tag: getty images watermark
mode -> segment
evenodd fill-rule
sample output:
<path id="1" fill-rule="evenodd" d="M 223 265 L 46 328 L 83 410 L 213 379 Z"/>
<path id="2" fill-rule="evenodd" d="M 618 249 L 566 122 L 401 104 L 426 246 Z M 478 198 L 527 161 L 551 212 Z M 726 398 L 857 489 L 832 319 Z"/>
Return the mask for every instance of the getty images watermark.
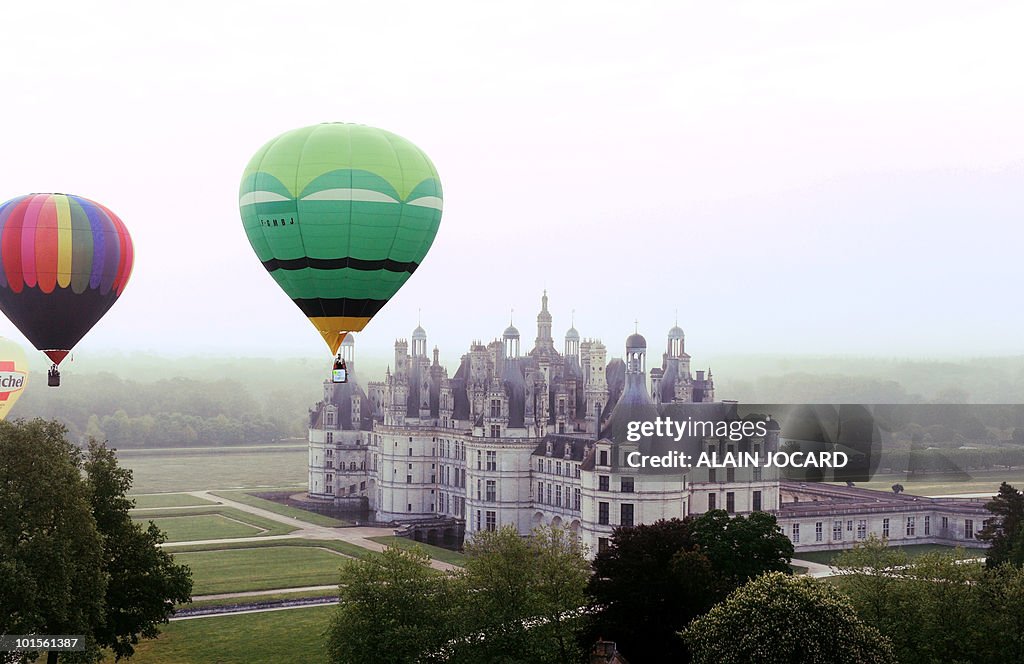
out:
<path id="1" fill-rule="evenodd" d="M 725 452 L 720 455 L 717 451 L 709 450 L 694 454 L 688 454 L 682 451 L 669 451 L 657 454 L 645 454 L 639 451 L 630 452 L 626 457 L 626 464 L 632 468 L 780 468 L 825 468 L 838 469 L 845 468 L 849 461 L 847 453 L 831 451 L 809 452 L 796 451 L 788 452 L 779 451 L 762 454 L 758 452 Z M 674 420 L 665 416 L 646 421 L 632 421 L 627 424 L 627 442 L 638 442 L 645 438 L 657 438 L 668 439 L 677 443 L 685 437 L 717 437 L 737 441 L 753 436 L 764 437 L 768 430 L 768 421 L 708 420 Z"/>

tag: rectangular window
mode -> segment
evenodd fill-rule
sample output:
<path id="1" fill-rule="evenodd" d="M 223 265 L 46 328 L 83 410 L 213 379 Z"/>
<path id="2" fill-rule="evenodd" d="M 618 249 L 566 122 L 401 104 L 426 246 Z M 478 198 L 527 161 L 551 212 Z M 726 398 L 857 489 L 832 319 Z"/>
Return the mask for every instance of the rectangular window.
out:
<path id="1" fill-rule="evenodd" d="M 544 482 L 537 482 L 537 503 L 543 503 L 544 487 Z"/>
<path id="2" fill-rule="evenodd" d="M 974 525 L 972 519 L 965 519 L 965 539 L 974 539 Z"/>
<path id="3" fill-rule="evenodd" d="M 496 530 L 496 511 L 486 511 L 486 530 L 490 531 L 492 532 Z"/>
<path id="4" fill-rule="evenodd" d="M 835 542 L 842 539 L 842 520 L 835 520 L 833 524 L 833 531 L 832 538 Z"/>
<path id="5" fill-rule="evenodd" d="M 623 503 L 620 507 L 620 526 L 634 526 L 634 505 Z"/>
<path id="6" fill-rule="evenodd" d="M 538 472 L 543 472 L 543 459 L 538 458 L 537 461 L 537 468 Z"/>
<path id="7" fill-rule="evenodd" d="M 550 505 L 552 502 L 552 484 L 548 483 L 546 487 L 546 504 Z"/>
<path id="8" fill-rule="evenodd" d="M 580 510 L 581 500 L 581 488 L 574 488 L 574 510 Z"/>
<path id="9" fill-rule="evenodd" d="M 620 487 L 621 492 L 626 493 L 634 493 L 634 478 L 630 477 L 622 477 Z"/>
<path id="10" fill-rule="evenodd" d="M 800 543 L 800 523 L 793 523 L 791 526 L 791 539 L 793 543 Z"/>
<path id="11" fill-rule="evenodd" d="M 496 480 L 486 480 L 485 491 L 486 489 L 485 499 L 490 502 L 496 502 Z"/>
<path id="12" fill-rule="evenodd" d="M 908 516 L 906 519 L 906 535 L 909 537 L 915 535 L 916 529 L 915 516 Z"/>
<path id="13" fill-rule="evenodd" d="M 849 533 L 853 531 L 853 520 L 847 520 L 847 525 L 846 529 Z"/>
<path id="14" fill-rule="evenodd" d="M 574 465 L 575 469 L 575 478 L 580 478 L 581 474 L 581 468 L 580 464 L 576 464 Z"/>
<path id="15" fill-rule="evenodd" d="M 947 530 L 949 526 L 948 521 L 948 517 L 944 516 L 942 517 L 941 518 L 941 527 L 943 531 Z"/>
<path id="16" fill-rule="evenodd" d="M 857 539 L 862 540 L 866 539 L 867 529 L 867 521 L 862 519 L 863 520 L 858 520 L 857 527 Z"/>
<path id="17" fill-rule="evenodd" d="M 408 473 L 406 482 L 409 484 L 413 483 L 412 482 L 412 475 Z"/>
<path id="18" fill-rule="evenodd" d="M 726 511 L 731 514 L 735 512 L 735 492 L 726 492 Z"/>
<path id="19" fill-rule="evenodd" d="M 735 468 L 726 468 L 726 481 L 731 483 L 736 481 Z"/>
<path id="20" fill-rule="evenodd" d="M 708 471 L 708 481 L 711 482 L 716 482 L 717 480 L 717 476 L 716 469 L 712 468 L 711 467 Z"/>
<path id="21" fill-rule="evenodd" d="M 762 469 L 760 465 L 755 465 L 752 469 L 752 480 L 756 482 L 762 480 Z"/>
<path id="22" fill-rule="evenodd" d="M 607 450 L 601 450 L 599 454 L 599 461 L 598 465 L 604 466 L 608 466 L 608 454 Z"/>
<path id="23" fill-rule="evenodd" d="M 476 510 L 476 529 L 477 531 L 481 530 L 482 527 L 481 510 Z"/>
<path id="24" fill-rule="evenodd" d="M 608 550 L 609 546 L 609 539 L 603 537 L 598 539 L 598 553 L 602 553 Z"/>
<path id="25" fill-rule="evenodd" d="M 561 507 L 562 489 L 562 485 L 555 485 L 555 506 Z"/>
<path id="26" fill-rule="evenodd" d="M 823 541 L 823 522 L 816 522 L 815 527 L 815 541 L 819 542 Z"/>
<path id="27" fill-rule="evenodd" d="M 477 500 L 481 500 L 482 498 L 482 480 L 478 479 L 477 481 L 476 490 L 476 496 Z"/>
<path id="28" fill-rule="evenodd" d="M 923 521 L 924 535 L 926 536 L 930 536 L 930 516 L 927 515 L 923 517 Z"/>
<path id="29" fill-rule="evenodd" d="M 753 511 L 762 511 L 762 492 L 759 490 L 755 490 L 752 495 L 752 507 Z"/>
<path id="30" fill-rule="evenodd" d="M 490 417 L 495 418 L 501 417 L 501 400 L 495 399 L 490 401 Z"/>
<path id="31" fill-rule="evenodd" d="M 496 471 L 497 467 L 496 460 L 496 451 L 487 451 L 486 456 L 486 470 L 491 471 Z"/>
<path id="32" fill-rule="evenodd" d="M 496 424 L 492 424 L 490 427 L 490 438 L 500 438 L 500 425 Z"/>
<path id="33" fill-rule="evenodd" d="M 605 475 L 599 475 L 599 491 L 609 491 L 610 485 L 610 480 L 609 476 Z"/>
<path id="34" fill-rule="evenodd" d="M 714 493 L 708 493 L 708 510 L 710 511 L 716 509 L 716 503 L 717 495 Z"/>
<path id="35" fill-rule="evenodd" d="M 477 454 L 476 465 L 478 470 L 482 470 L 482 452 L 481 450 L 477 450 Z"/>
<path id="36" fill-rule="evenodd" d="M 605 502 L 599 502 L 599 506 L 598 523 L 601 525 L 609 525 L 609 503 Z"/>
<path id="37" fill-rule="evenodd" d="M 555 474 L 560 475 L 562 474 L 562 463 L 560 462 L 556 462 L 555 467 Z"/>
<path id="38" fill-rule="evenodd" d="M 882 534 L 883 538 L 888 538 L 890 534 L 890 518 L 883 518 L 883 529 Z"/>

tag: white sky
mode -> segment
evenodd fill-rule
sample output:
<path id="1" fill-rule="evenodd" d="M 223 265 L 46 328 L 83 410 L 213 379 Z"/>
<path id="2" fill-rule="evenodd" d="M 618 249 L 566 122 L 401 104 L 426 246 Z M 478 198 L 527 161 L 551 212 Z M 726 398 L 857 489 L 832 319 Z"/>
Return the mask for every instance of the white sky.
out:
<path id="1" fill-rule="evenodd" d="M 133 235 L 138 259 L 122 299 L 79 345 L 77 353 L 125 350 L 327 357 L 321 338 L 260 267 L 244 236 L 237 210 L 238 180 L 249 157 L 264 142 L 287 129 L 323 121 L 352 121 L 387 128 L 415 142 L 433 158 L 444 185 L 445 211 L 434 247 L 416 274 L 359 338 L 359 352 L 383 353 L 416 325 L 417 312 L 446 361 L 456 360 L 473 338 L 492 339 L 507 326 L 510 308 L 529 348 L 542 288 L 548 288 L 559 340 L 574 308 L 580 333 L 603 338 L 616 355 L 635 321 L 659 353 L 677 308 L 691 353 L 819 353 L 954 356 L 1023 353 L 1024 310 L 1015 297 L 1023 276 L 1024 144 L 1024 6 L 1018 3 L 906 2 L 575 3 L 563 2 L 472 3 L 206 2 L 17 3 L 4 6 L 4 38 L 0 43 L 0 200 L 35 191 L 68 191 L 101 201 L 120 215 Z M 4 318 L 0 335 L 25 341 Z"/>

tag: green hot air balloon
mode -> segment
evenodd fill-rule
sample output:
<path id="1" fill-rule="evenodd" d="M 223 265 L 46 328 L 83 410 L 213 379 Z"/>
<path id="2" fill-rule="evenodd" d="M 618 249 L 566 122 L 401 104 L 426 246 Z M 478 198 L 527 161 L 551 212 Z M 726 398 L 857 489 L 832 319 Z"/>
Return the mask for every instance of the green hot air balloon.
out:
<path id="1" fill-rule="evenodd" d="M 409 141 L 390 132 L 358 124 L 328 123 L 288 131 L 267 143 L 251 159 L 242 178 L 238 202 L 245 231 L 256 254 L 279 285 L 311 321 L 335 354 L 347 333 L 362 330 L 369 321 L 405 283 L 426 255 L 436 234 L 442 214 L 442 191 L 438 174 L 427 155 Z"/>

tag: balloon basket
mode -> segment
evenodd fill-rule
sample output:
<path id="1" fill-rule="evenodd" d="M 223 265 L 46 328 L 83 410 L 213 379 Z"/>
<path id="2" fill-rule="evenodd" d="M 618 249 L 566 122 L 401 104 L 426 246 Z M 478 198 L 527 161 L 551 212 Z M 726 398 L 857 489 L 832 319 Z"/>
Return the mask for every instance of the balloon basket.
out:
<path id="1" fill-rule="evenodd" d="M 49 370 L 48 375 L 48 387 L 60 387 L 60 374 L 55 365 Z"/>

